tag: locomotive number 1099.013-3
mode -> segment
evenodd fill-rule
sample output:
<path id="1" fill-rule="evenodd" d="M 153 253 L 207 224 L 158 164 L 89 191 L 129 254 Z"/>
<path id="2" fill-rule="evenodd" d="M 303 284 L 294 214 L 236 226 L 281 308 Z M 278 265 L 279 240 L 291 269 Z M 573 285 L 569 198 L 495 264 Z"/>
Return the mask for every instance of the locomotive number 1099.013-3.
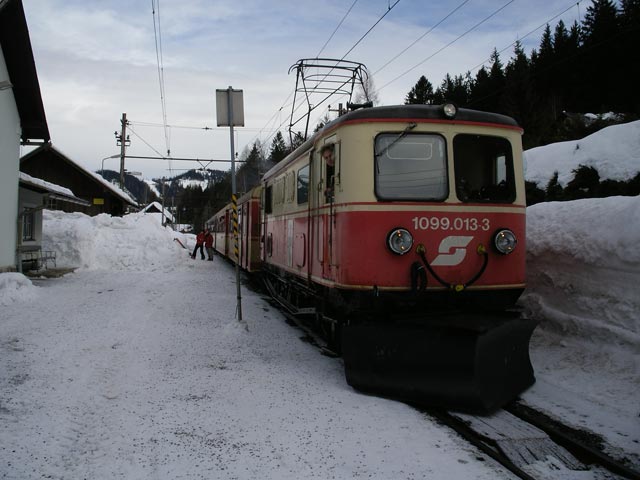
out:
<path id="1" fill-rule="evenodd" d="M 457 217 L 453 218 L 443 217 L 415 217 L 412 219 L 413 225 L 415 230 L 444 230 L 467 231 L 477 231 L 479 230 L 486 231 L 490 230 L 490 220 L 487 218 L 467 218 Z"/>

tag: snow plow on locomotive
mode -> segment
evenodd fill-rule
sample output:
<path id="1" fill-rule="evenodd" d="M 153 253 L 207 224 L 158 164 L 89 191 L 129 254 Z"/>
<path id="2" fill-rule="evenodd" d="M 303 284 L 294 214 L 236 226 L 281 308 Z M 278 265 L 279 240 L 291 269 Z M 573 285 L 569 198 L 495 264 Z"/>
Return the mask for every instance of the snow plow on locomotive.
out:
<path id="1" fill-rule="evenodd" d="M 272 294 L 293 313 L 309 319 L 343 355 L 347 381 L 356 389 L 434 406 L 473 411 L 490 411 L 507 403 L 535 381 L 527 347 L 536 324 L 511 310 L 525 286 L 525 199 L 520 128 L 511 117 L 445 106 L 410 105 L 361 109 L 339 116 L 264 175 L 259 187 L 239 200 L 239 211 L 247 212 L 240 222 L 240 243 L 249 247 L 240 266 L 258 266 Z M 258 242 L 242 238 L 258 229 Z M 259 210 L 243 206 L 259 198 Z M 215 244 L 219 253 L 230 251 Z"/>

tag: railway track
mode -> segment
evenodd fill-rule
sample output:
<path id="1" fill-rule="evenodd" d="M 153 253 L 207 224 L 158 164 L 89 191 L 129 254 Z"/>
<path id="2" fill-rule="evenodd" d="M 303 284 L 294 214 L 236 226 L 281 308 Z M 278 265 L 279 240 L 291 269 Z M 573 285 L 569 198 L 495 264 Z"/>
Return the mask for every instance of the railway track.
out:
<path id="1" fill-rule="evenodd" d="M 411 406 L 455 431 L 462 437 L 522 480 L 549 480 L 578 478 L 582 480 L 621 479 L 640 480 L 640 472 L 623 460 L 604 453 L 600 439 L 594 434 L 574 429 L 521 403 L 513 403 L 491 415 L 478 416 L 423 407 L 415 404 Z M 335 357 L 340 356 L 330 349 L 327 343 L 304 319 L 313 312 L 293 310 L 290 305 L 271 297 L 264 298 L 279 308 L 289 324 L 304 331 L 303 340 L 315 346 L 322 354 Z"/>
<path id="2" fill-rule="evenodd" d="M 568 427 L 550 419 L 530 408 L 518 404 L 514 404 L 489 416 L 479 416 L 415 407 L 428 416 L 451 428 L 466 440 L 514 474 L 523 480 L 588 479 L 592 480 L 609 479 L 640 479 L 640 472 L 633 470 L 621 460 L 613 458 L 591 445 L 585 433 L 578 434 Z"/>

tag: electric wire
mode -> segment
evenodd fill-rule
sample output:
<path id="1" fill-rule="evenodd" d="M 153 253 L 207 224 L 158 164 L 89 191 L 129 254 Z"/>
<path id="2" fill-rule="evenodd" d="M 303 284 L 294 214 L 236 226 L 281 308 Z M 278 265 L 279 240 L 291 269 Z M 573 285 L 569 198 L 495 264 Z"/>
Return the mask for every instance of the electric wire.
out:
<path id="1" fill-rule="evenodd" d="M 162 42 L 161 24 L 160 7 L 160 0 L 152 0 L 152 13 L 154 29 L 154 33 L 156 56 L 159 83 L 161 103 L 163 124 L 164 124 L 164 133 L 167 156 L 171 156 L 170 149 L 170 136 L 169 129 L 167 125 L 167 118 L 166 97 L 164 73 Z M 157 24 L 156 21 L 156 13 L 157 15 Z"/>
<path id="2" fill-rule="evenodd" d="M 444 50 L 449 47 L 475 29 L 487 21 L 492 18 L 509 5 L 516 0 L 509 0 L 509 1 L 496 10 L 492 13 L 457 37 L 446 45 L 435 52 L 404 72 L 382 86 L 377 90 L 379 91 L 383 90 L 383 89 L 417 68 Z"/>
<path id="3" fill-rule="evenodd" d="M 392 5 L 388 6 L 387 10 L 365 33 L 342 57 L 340 60 L 343 60 L 350 52 L 354 50 L 359 43 L 381 22 L 384 18 L 401 0 L 396 0 Z"/>
<path id="4" fill-rule="evenodd" d="M 340 61 L 344 60 L 348 54 L 356 48 L 362 41 L 391 11 L 401 0 L 396 0 L 393 4 L 389 5 L 385 13 L 380 16 L 376 21 L 354 44 L 339 60 Z M 334 69 L 330 69 L 324 76 L 322 79 L 318 80 L 314 87 L 308 92 L 307 96 L 314 93 L 318 88 L 318 87 L 331 73 Z M 302 107 L 303 103 L 301 103 L 293 109 L 292 116 L 296 112 Z M 278 128 L 281 128 L 287 121 L 282 121 Z"/>
<path id="5" fill-rule="evenodd" d="M 348 10 L 338 24 L 318 53 L 316 54 L 316 58 L 319 58 L 320 55 L 324 50 L 335 34 L 341 26 L 346 18 L 349 14 L 357 2 L 359 0 L 354 0 L 352 4 Z"/>
<path id="6" fill-rule="evenodd" d="M 577 1 L 579 2 L 574 2 L 568 7 L 559 13 L 552 17 L 547 20 L 543 23 L 526 34 L 502 49 L 497 52 L 499 54 L 516 45 L 517 42 L 522 40 L 528 37 L 540 29 L 544 27 L 552 21 L 564 14 L 576 6 L 577 6 L 579 10 L 580 1 L 582 0 Z M 474 71 L 482 66 L 487 62 L 491 61 L 491 58 L 488 58 L 471 69 L 469 70 L 470 72 Z"/>
<path id="7" fill-rule="evenodd" d="M 393 4 L 388 6 L 387 10 L 358 40 L 341 58 L 340 60 L 344 60 L 347 55 L 356 48 L 356 47 L 382 20 L 401 0 L 396 0 Z M 317 58 L 324 49 L 353 7 L 357 0 L 355 0 L 335 30 L 315 58 Z M 283 105 L 275 112 L 267 123 L 268 125 L 279 114 L 286 105 L 289 100 L 293 95 L 293 91 L 283 103 Z M 272 134 L 265 139 L 264 143 L 267 143 L 286 123 L 289 119 L 287 118 L 279 123 L 279 125 L 274 129 Z M 295 113 L 302 106 L 301 102 L 295 110 L 291 113 Z M 319 83 L 320 83 L 332 72 L 329 71 Z M 315 86 L 311 93 L 317 88 Z M 260 137 L 260 134 L 253 138 Z"/>
<path id="8" fill-rule="evenodd" d="M 161 153 L 157 150 L 149 143 L 143 138 L 132 128 L 130 124 L 129 125 L 129 130 L 144 143 L 157 154 L 161 157 L 165 158 L 166 156 Z"/>
<path id="9" fill-rule="evenodd" d="M 456 7 L 449 13 L 443 18 L 414 41 L 400 52 L 388 61 L 381 67 L 371 74 L 375 75 L 381 71 L 398 58 L 417 43 L 430 33 L 471 0 L 465 0 Z"/>

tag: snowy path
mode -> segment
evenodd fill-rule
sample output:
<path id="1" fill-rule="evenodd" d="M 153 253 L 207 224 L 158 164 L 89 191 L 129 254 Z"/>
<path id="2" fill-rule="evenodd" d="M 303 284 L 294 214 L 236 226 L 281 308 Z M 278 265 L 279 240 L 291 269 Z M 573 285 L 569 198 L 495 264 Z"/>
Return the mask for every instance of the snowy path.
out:
<path id="1" fill-rule="evenodd" d="M 31 302 L 16 302 L 2 309 L 2 333 L 0 337 L 0 473 L 2 478 L 84 478 L 95 479 L 134 478 L 175 479 L 182 478 L 295 479 L 308 478 L 451 479 L 491 479 L 511 477 L 448 431 L 403 404 L 358 394 L 345 383 L 341 361 L 320 356 L 313 347 L 299 340 L 300 332 L 290 327 L 261 298 L 244 288 L 243 313 L 249 327 L 248 333 L 236 322 L 234 271 L 217 258 L 214 262 L 187 261 L 145 272 L 84 271 L 60 279 L 35 281 L 41 287 Z"/>

